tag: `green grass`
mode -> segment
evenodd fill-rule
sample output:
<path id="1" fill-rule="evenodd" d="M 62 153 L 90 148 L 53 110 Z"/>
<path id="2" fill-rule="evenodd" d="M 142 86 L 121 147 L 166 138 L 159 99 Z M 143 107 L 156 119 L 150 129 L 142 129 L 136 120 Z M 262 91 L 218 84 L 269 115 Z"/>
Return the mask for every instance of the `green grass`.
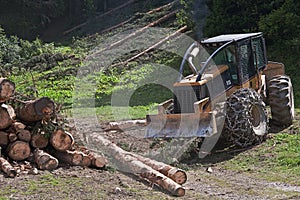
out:
<path id="1" fill-rule="evenodd" d="M 268 139 L 265 143 L 253 149 L 243 152 L 231 159 L 221 164 L 227 169 L 240 171 L 253 174 L 260 178 L 263 178 L 270 181 L 275 181 L 284 182 L 300 186 L 300 179 L 299 181 L 300 173 L 299 169 L 300 163 L 300 131 L 298 127 L 297 134 L 290 134 L 284 133 L 276 134 L 272 135 L 272 139 Z"/>

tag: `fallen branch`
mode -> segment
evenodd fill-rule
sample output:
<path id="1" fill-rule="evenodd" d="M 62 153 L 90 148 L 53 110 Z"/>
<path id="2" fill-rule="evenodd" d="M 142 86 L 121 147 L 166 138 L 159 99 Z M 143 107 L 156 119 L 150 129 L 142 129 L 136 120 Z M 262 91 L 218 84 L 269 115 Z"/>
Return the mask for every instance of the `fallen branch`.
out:
<path id="1" fill-rule="evenodd" d="M 98 19 L 105 16 L 110 14 L 116 11 L 129 5 L 133 3 L 138 0 L 129 0 L 129 1 L 115 8 L 104 13 L 100 15 L 95 17 L 94 19 Z M 63 35 L 66 35 L 86 25 L 90 22 L 88 21 L 85 22 L 80 24 L 74 27 L 63 32 Z"/>
<path id="2" fill-rule="evenodd" d="M 170 35 L 166 37 L 162 40 L 158 42 L 152 46 L 143 51 L 127 60 L 123 62 L 117 63 L 113 65 L 109 66 L 111 67 L 115 67 L 121 65 L 125 65 L 134 60 L 149 52 L 162 45 L 162 44 L 175 37 L 182 32 L 185 32 L 188 28 L 189 27 L 185 26 L 181 28 L 175 32 Z"/>

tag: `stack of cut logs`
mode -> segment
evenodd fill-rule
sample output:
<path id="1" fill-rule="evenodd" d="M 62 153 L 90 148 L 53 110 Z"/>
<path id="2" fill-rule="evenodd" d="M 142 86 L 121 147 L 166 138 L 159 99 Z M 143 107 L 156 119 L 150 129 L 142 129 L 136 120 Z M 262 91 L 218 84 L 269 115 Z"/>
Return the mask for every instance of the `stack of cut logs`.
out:
<path id="1" fill-rule="evenodd" d="M 0 156 L 0 169 L 10 177 L 15 177 L 18 173 L 16 162 L 19 161 L 30 163 L 34 163 L 38 169 L 45 170 L 52 170 L 58 167 L 59 162 L 69 164 L 89 167 L 89 166 L 101 168 L 105 166 L 107 162 L 104 157 L 91 152 L 84 148 L 79 148 L 75 145 L 73 136 L 68 132 L 61 128 L 58 124 L 53 122 L 53 118 L 55 117 L 55 105 L 53 101 L 46 97 L 28 101 L 18 101 L 17 106 L 11 106 L 8 102 L 17 101 L 12 99 L 15 89 L 15 84 L 9 80 L 4 78 L 0 78 L 0 145 L 1 149 Z M 21 168 L 27 169 L 31 167 L 22 167 Z"/>
<path id="2" fill-rule="evenodd" d="M 84 147 L 74 144 L 74 140 L 73 136 L 59 125 L 55 111 L 55 105 L 53 101 L 47 97 L 43 97 L 38 99 L 27 101 L 19 100 L 14 97 L 15 84 L 7 79 L 0 77 L 0 145 L 1 149 L 0 156 L 0 170 L 4 172 L 9 177 L 14 177 L 21 172 L 25 170 L 31 170 L 33 174 L 37 174 L 37 169 L 44 170 L 52 170 L 58 167 L 59 163 L 89 167 L 102 168 L 107 164 L 107 160 L 102 156 L 90 151 Z M 181 185 L 187 181 L 187 176 L 184 171 L 166 164 L 152 160 L 130 152 L 125 151 L 112 142 L 98 135 L 95 139 L 103 148 L 108 156 L 119 161 L 119 163 L 125 166 L 133 173 L 163 188 L 176 196 L 184 196 L 185 190 Z M 120 127 L 126 127 L 129 125 L 144 124 L 144 121 L 126 123 L 112 124 L 110 129 L 120 129 Z M 33 165 L 37 166 L 36 169 Z"/>

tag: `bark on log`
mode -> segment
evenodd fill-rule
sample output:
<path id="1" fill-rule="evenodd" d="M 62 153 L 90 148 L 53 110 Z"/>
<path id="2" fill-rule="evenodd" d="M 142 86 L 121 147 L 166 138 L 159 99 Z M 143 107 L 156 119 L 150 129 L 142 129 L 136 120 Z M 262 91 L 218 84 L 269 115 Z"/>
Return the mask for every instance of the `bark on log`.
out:
<path id="1" fill-rule="evenodd" d="M 114 158 L 123 170 L 127 170 L 132 173 L 137 174 L 146 179 L 160 186 L 170 192 L 176 196 L 184 196 L 186 190 L 180 185 L 168 177 L 157 171 L 145 164 L 140 161 L 134 156 L 130 153 L 122 149 L 115 144 L 104 138 L 95 133 L 95 136 L 91 136 L 93 141 L 100 145 L 102 149 L 109 157 Z"/>
<path id="2" fill-rule="evenodd" d="M 8 145 L 9 142 L 8 133 L 1 131 L 0 132 L 0 146 L 4 146 Z"/>
<path id="3" fill-rule="evenodd" d="M 52 133 L 50 138 L 50 142 L 53 147 L 57 150 L 59 151 L 63 151 L 70 150 L 74 143 L 74 139 L 72 135 L 69 133 L 61 129 L 58 129 Z"/>
<path id="4" fill-rule="evenodd" d="M 5 106 L 8 108 L 0 107 L 0 130 L 6 129 L 7 128 L 13 123 L 14 113 L 13 108 L 10 106 Z"/>
<path id="5" fill-rule="evenodd" d="M 23 107 L 18 110 L 17 115 L 18 118 L 25 122 L 35 122 L 43 120 L 48 120 L 50 119 L 52 114 L 54 113 L 55 109 L 54 103 L 50 98 L 46 97 L 42 97 L 42 98 L 35 100 L 26 102 L 26 103 Z"/>
<path id="6" fill-rule="evenodd" d="M 2 103 L 10 99 L 10 97 L 14 94 L 15 88 L 15 84 L 7 79 L 4 78 L 0 78 L 0 103 Z"/>
<path id="7" fill-rule="evenodd" d="M 23 141 L 16 141 L 10 144 L 9 145 L 7 149 L 8 153 L 8 155 L 12 160 L 19 161 L 24 160 L 29 157 L 30 153 L 30 147 L 28 143 Z"/>
<path id="8" fill-rule="evenodd" d="M 166 8 L 171 7 L 178 2 L 180 1 L 178 0 L 176 0 L 172 2 L 162 6 L 154 9 L 150 11 L 147 12 L 147 14 L 152 14 L 156 12 L 160 12 L 162 10 Z"/>
<path id="9" fill-rule="evenodd" d="M 46 136 L 45 138 L 45 135 L 39 134 L 33 134 L 31 137 L 31 139 L 30 144 L 35 148 L 41 148 L 39 149 L 45 148 L 48 144 L 49 140 Z"/>
<path id="10" fill-rule="evenodd" d="M 158 171 L 166 176 L 170 178 L 177 183 L 181 185 L 185 183 L 187 181 L 187 177 L 186 173 L 182 170 L 164 163 L 159 161 L 153 160 L 149 158 L 146 158 L 142 156 L 132 153 L 131 154 L 132 156 L 136 158 L 140 161 L 154 169 Z"/>
<path id="11" fill-rule="evenodd" d="M 111 122 L 110 121 L 109 126 L 107 130 L 122 130 L 130 128 L 137 126 L 141 126 L 146 125 L 146 120 L 129 120 L 125 121 L 115 122 Z"/>
<path id="12" fill-rule="evenodd" d="M 60 162 L 76 166 L 85 166 L 87 167 L 91 165 L 91 161 L 88 155 L 87 155 L 82 152 L 78 151 L 71 151 L 67 150 L 66 152 L 62 152 L 54 150 L 50 152 L 54 157 L 58 158 L 58 159 Z"/>
<path id="13" fill-rule="evenodd" d="M 44 170 L 53 170 L 57 168 L 59 163 L 57 159 L 51 155 L 43 151 L 44 150 L 35 149 L 34 152 L 34 158 L 35 162 L 37 165 L 39 169 Z"/>
<path id="14" fill-rule="evenodd" d="M 98 155 L 93 153 L 89 153 L 89 156 L 91 160 L 91 166 L 98 168 L 102 168 L 106 166 L 107 162 L 107 159 L 103 156 Z"/>
<path id="15" fill-rule="evenodd" d="M 0 157 L 0 167 L 2 171 L 8 175 L 8 176 L 13 178 L 14 177 L 17 175 L 17 172 L 13 167 L 7 160 L 2 157 Z"/>
<path id="16" fill-rule="evenodd" d="M 111 49 L 120 45 L 126 41 L 134 37 L 139 35 L 145 31 L 149 28 L 154 26 L 167 20 L 170 18 L 175 16 L 178 11 L 173 11 L 175 12 L 172 12 L 155 21 L 150 23 L 146 26 L 132 33 L 118 41 L 111 44 L 106 48 L 101 51 L 104 51 L 110 49 Z"/>
<path id="17" fill-rule="evenodd" d="M 11 126 L 16 133 L 18 131 L 26 128 L 26 125 L 22 124 L 24 123 L 18 122 L 13 122 Z"/>
<path id="18" fill-rule="evenodd" d="M 28 130 L 23 129 L 19 129 L 17 132 L 17 136 L 19 140 L 27 142 L 30 142 L 31 140 L 31 132 Z"/>

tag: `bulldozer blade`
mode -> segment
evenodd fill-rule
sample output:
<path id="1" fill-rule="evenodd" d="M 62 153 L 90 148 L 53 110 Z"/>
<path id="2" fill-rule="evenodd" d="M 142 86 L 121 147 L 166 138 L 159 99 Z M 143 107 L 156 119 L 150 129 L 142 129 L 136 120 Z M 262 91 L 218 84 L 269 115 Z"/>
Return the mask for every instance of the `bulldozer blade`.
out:
<path id="1" fill-rule="evenodd" d="M 151 115 L 147 115 L 146 120 L 147 118 L 146 138 L 165 137 L 171 138 L 174 137 L 207 137 L 211 136 L 217 132 L 217 128 L 215 116 L 214 112 L 206 112 L 202 113 L 195 113 L 173 114 L 165 114 Z"/>

